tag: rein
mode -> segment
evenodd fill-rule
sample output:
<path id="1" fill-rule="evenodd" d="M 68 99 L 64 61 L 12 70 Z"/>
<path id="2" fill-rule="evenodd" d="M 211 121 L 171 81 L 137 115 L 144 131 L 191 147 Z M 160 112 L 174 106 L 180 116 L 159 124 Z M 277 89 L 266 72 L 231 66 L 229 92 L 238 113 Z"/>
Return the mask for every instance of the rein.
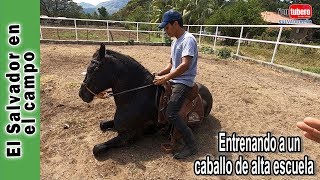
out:
<path id="1" fill-rule="evenodd" d="M 86 89 L 92 94 L 97 97 L 101 99 L 109 98 L 113 96 L 116 96 L 127 93 L 138 90 L 146 88 L 151 86 L 155 84 L 152 83 L 147 85 L 142 86 L 127 90 L 122 91 L 118 93 L 114 93 L 116 94 L 106 92 L 107 94 L 107 96 L 100 95 L 100 93 L 98 94 L 95 93 L 91 90 L 85 85 Z"/>
<path id="2" fill-rule="evenodd" d="M 116 96 L 130 92 L 138 90 L 143 89 L 150 86 L 155 85 L 153 83 L 151 84 L 146 85 L 131 89 L 120 92 L 115 94 L 111 93 L 110 92 L 109 97 L 114 96 Z"/>

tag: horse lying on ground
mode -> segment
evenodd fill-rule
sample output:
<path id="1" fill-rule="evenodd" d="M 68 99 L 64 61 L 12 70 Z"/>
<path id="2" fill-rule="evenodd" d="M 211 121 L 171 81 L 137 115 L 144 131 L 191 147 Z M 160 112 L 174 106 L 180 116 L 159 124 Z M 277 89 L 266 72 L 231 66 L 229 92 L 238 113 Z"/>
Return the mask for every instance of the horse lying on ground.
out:
<path id="1" fill-rule="evenodd" d="M 159 88 L 155 85 L 153 85 L 153 75 L 133 58 L 124 55 L 117 52 L 105 49 L 105 45 L 101 44 L 100 49 L 93 54 L 93 58 L 87 69 L 86 76 L 80 88 L 79 95 L 83 101 L 90 103 L 95 96 L 107 89 L 111 88 L 114 95 L 118 94 L 114 99 L 116 106 L 116 111 L 114 116 L 114 120 L 108 121 L 102 121 L 100 124 L 101 131 L 105 131 L 111 129 L 115 130 L 118 134 L 116 137 L 106 142 L 94 146 L 93 153 L 96 157 L 104 153 L 109 149 L 119 147 L 126 145 L 139 135 L 143 134 L 144 130 L 149 129 L 149 127 L 157 127 L 158 109 L 158 105 L 157 105 L 159 97 L 157 92 Z M 209 90 L 204 85 L 197 83 L 202 100 L 204 112 L 204 117 L 208 116 L 212 107 L 212 96 Z M 132 89 L 137 89 L 123 94 L 122 92 Z M 143 87 L 138 89 L 136 88 L 139 87 Z"/>

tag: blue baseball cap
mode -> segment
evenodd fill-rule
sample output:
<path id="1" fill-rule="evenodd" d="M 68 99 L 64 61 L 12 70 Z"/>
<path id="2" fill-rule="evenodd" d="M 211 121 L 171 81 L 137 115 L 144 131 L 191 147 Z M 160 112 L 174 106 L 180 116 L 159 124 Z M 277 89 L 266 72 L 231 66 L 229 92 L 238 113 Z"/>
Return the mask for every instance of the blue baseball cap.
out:
<path id="1" fill-rule="evenodd" d="M 161 29 L 163 29 L 168 23 L 176 20 L 179 21 L 177 20 L 182 20 L 182 17 L 180 13 L 176 11 L 171 9 L 171 10 L 168 11 L 164 13 L 162 20 L 162 22 L 158 27 Z"/>

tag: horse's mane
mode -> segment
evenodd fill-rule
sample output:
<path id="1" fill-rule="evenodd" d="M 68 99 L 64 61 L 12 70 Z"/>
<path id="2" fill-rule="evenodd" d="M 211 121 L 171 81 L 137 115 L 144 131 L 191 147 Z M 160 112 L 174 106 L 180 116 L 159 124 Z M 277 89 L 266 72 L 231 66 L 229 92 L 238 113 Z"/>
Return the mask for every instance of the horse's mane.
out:
<path id="1" fill-rule="evenodd" d="M 115 63 L 122 63 L 127 69 L 134 70 L 135 74 L 139 74 L 144 75 L 146 76 L 146 80 L 152 82 L 153 78 L 152 75 L 149 70 L 146 69 L 146 68 L 133 58 L 127 55 L 122 54 L 118 52 L 114 51 L 108 49 L 107 51 L 106 49 L 106 54 L 111 56 L 115 58 L 116 59 Z"/>

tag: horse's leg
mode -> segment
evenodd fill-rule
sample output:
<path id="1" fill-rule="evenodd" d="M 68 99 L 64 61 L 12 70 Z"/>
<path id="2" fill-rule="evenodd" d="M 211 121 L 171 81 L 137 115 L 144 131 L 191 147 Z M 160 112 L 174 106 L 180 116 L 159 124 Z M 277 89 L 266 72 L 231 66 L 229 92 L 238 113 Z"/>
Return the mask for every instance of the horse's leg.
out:
<path id="1" fill-rule="evenodd" d="M 101 131 L 105 132 L 105 131 L 109 130 L 113 130 L 114 128 L 114 120 L 102 120 L 100 123 L 100 127 Z"/>
<path id="2" fill-rule="evenodd" d="M 159 127 L 155 124 L 148 124 L 150 125 L 145 126 L 143 130 L 143 135 L 151 135 L 156 133 L 159 129 Z"/>
<path id="3" fill-rule="evenodd" d="M 155 120 L 148 120 L 150 121 L 146 121 L 143 125 L 143 127 L 142 134 L 145 135 L 150 135 L 154 134 L 159 131 L 161 127 L 157 124 L 156 124 Z"/>
<path id="4" fill-rule="evenodd" d="M 109 149 L 114 148 L 122 147 L 128 145 L 130 140 L 134 137 L 135 133 L 132 131 L 133 132 L 124 133 L 120 134 L 112 139 L 108 140 L 107 142 L 95 145 L 93 149 L 93 153 L 95 157 L 97 157 L 102 154 L 107 152 Z"/>

